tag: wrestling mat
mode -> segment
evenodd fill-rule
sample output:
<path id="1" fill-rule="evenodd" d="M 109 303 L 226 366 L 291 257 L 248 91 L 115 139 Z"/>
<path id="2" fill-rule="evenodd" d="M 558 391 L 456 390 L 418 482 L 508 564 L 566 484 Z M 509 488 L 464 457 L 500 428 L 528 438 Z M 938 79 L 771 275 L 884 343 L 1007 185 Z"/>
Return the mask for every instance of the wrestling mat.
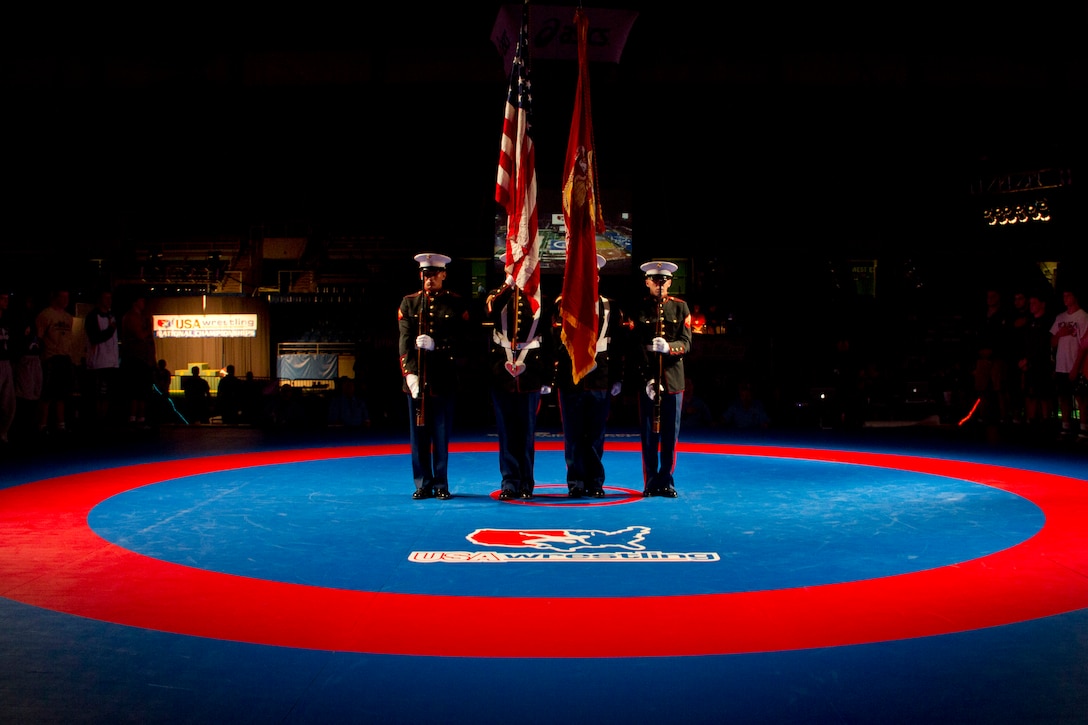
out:
<path id="1" fill-rule="evenodd" d="M 605 499 L 567 497 L 560 440 L 539 441 L 536 498 L 498 501 L 497 444 L 487 436 L 451 445 L 451 501 L 413 500 L 410 467 L 404 443 L 263 448 L 241 452 L 131 458 L 20 472 L 0 490 L 0 615 L 6 629 L 0 706 L 21 721 L 290 722 L 621 722 L 681 718 L 690 722 L 1087 722 L 1088 714 L 1088 484 L 1084 459 L 967 452 L 851 448 L 724 440 L 682 442 L 676 474 L 679 499 L 642 498 L 638 439 L 609 440 Z"/>

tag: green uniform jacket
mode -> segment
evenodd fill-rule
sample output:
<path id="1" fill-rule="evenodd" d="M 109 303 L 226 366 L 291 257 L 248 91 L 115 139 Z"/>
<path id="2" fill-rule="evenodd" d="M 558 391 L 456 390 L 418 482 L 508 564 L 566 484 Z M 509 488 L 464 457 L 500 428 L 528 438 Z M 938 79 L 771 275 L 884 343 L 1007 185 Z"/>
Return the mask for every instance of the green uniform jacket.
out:
<path id="1" fill-rule="evenodd" d="M 691 350 L 692 340 L 691 315 L 687 303 L 677 297 L 667 296 L 659 305 L 657 297 L 646 296 L 640 303 L 634 322 L 634 342 L 630 357 L 637 365 L 637 375 L 643 387 L 651 380 L 657 380 L 659 373 L 659 357 L 664 376 L 665 392 L 671 394 L 683 392 L 685 388 L 684 357 Z M 669 344 L 670 352 L 666 354 L 653 353 L 649 348 L 654 337 L 662 336 Z"/>
<path id="2" fill-rule="evenodd" d="M 457 389 L 460 365 L 463 360 L 467 339 L 468 312 L 462 296 L 444 289 L 426 296 L 422 290 L 403 297 L 398 311 L 400 364 L 402 376 L 409 374 L 420 375 L 420 360 L 423 364 L 421 383 L 429 394 L 436 395 L 454 394 Z M 416 338 L 421 334 L 431 335 L 435 342 L 435 350 L 416 350 Z M 401 388 L 408 393 L 407 383 L 403 383 Z"/>

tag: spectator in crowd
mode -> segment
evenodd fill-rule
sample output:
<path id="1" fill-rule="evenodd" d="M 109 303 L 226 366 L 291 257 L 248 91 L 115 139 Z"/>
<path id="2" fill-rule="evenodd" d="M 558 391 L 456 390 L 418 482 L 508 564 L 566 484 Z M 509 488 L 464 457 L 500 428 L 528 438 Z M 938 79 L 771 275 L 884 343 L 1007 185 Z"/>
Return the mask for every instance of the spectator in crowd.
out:
<path id="1" fill-rule="evenodd" d="M 73 331 L 73 317 L 67 310 L 69 303 L 69 292 L 65 289 L 59 289 L 52 292 L 49 305 L 39 313 L 35 321 L 37 338 L 40 342 L 43 378 L 41 397 L 39 405 L 38 432 L 44 434 L 50 430 L 50 423 L 54 432 L 66 432 L 67 426 L 68 404 L 74 391 L 75 379 L 75 367 Z"/>
<path id="2" fill-rule="evenodd" d="M 7 291 L 0 290 L 0 452 L 6 449 L 9 439 L 8 435 L 15 417 L 16 409 L 15 383 L 14 372 L 11 362 L 14 352 L 13 316 L 9 312 L 10 296 Z"/>
<path id="3" fill-rule="evenodd" d="M 685 381 L 685 386 L 681 416 L 683 426 L 687 429 L 705 429 L 713 427 L 715 423 L 712 411 L 706 400 L 696 394 L 694 390 L 694 380 L 689 374 Z"/>
<path id="4" fill-rule="evenodd" d="M 183 392 L 187 419 L 191 423 L 208 423 L 210 414 L 210 385 L 201 375 L 201 370 L 199 366 L 192 366 L 190 375 L 181 377 L 181 387 Z"/>
<path id="5" fill-rule="evenodd" d="M 142 428 L 146 427 L 146 409 L 147 401 L 153 390 L 156 362 L 154 333 L 151 315 L 147 311 L 145 298 L 141 296 L 135 299 L 129 309 L 122 318 L 121 331 L 121 368 L 128 394 L 128 419 L 130 425 Z"/>
<path id="6" fill-rule="evenodd" d="M 170 419 L 177 415 L 177 411 L 170 394 L 173 372 L 168 368 L 166 359 L 159 359 L 153 373 L 153 394 L 150 399 L 154 402 L 153 407 L 149 413 L 151 418 L 158 424 Z"/>
<path id="7" fill-rule="evenodd" d="M 1055 366 L 1050 329 L 1053 317 L 1047 310 L 1046 297 L 1039 292 L 1029 296 L 1030 318 L 1026 327 L 1021 355 L 1017 363 L 1023 379 L 1025 421 L 1036 428 L 1046 426 L 1051 421 L 1056 403 L 1055 392 Z"/>
<path id="8" fill-rule="evenodd" d="M 272 407 L 270 422 L 274 428 L 285 429 L 299 429 L 305 427 L 308 419 L 299 392 L 289 383 L 284 382 L 279 386 Z"/>
<path id="9" fill-rule="evenodd" d="M 976 341 L 977 355 L 974 371 L 975 391 L 979 401 L 977 420 L 989 423 L 997 423 L 1006 420 L 1009 397 L 1009 369 L 1007 357 L 1009 340 L 1009 319 L 998 290 L 990 288 L 986 292 L 985 315 L 978 328 Z"/>
<path id="10" fill-rule="evenodd" d="M 244 392 L 244 382 L 236 376 L 234 365 L 228 364 L 225 370 L 225 374 L 220 380 L 217 388 L 216 403 L 216 409 L 224 424 L 236 424 L 241 421 Z"/>
<path id="11" fill-rule="evenodd" d="M 1033 316 L 1030 308 L 1029 295 L 1021 289 L 1017 289 L 1012 296 L 1012 305 L 1009 315 L 1008 333 L 1009 351 L 1007 364 L 1008 368 L 1008 414 L 1015 425 L 1023 421 L 1025 413 L 1025 379 L 1024 372 L 1019 366 L 1019 362 L 1025 357 L 1028 337 Z"/>
<path id="12" fill-rule="evenodd" d="M 263 413 L 263 385 L 256 380 L 252 371 L 247 371 L 243 380 L 241 418 L 241 422 L 247 424 L 255 424 L 261 421 Z"/>
<path id="13" fill-rule="evenodd" d="M 728 428 L 742 430 L 764 430 L 770 427 L 771 419 L 760 399 L 755 397 L 752 384 L 748 381 L 742 381 L 738 386 L 737 398 L 728 406 L 723 415 L 723 423 Z"/>
<path id="14" fill-rule="evenodd" d="M 862 353 L 858 349 L 853 335 L 843 329 L 836 337 L 832 359 L 830 380 L 833 391 L 831 405 L 834 411 L 835 425 L 850 428 L 862 425 L 865 413 L 864 369 L 865 363 Z"/>
<path id="15" fill-rule="evenodd" d="M 1062 437 L 1068 440 L 1076 437 L 1078 433 L 1074 418 L 1074 403 L 1082 413 L 1079 429 L 1080 438 L 1088 439 L 1088 415 L 1084 415 L 1088 407 L 1088 391 L 1083 383 L 1083 366 L 1084 349 L 1088 344 L 1088 312 L 1081 308 L 1075 291 L 1067 286 L 1062 293 L 1064 310 L 1057 315 L 1050 329 L 1052 346 L 1055 350 L 1055 385 L 1058 404 L 1061 417 Z"/>
<path id="16" fill-rule="evenodd" d="M 110 422 L 110 412 L 116 408 L 115 402 L 118 397 L 120 362 L 118 323 L 112 309 L 113 293 L 106 290 L 99 293 L 95 307 L 85 316 L 84 329 L 87 340 L 85 363 L 87 375 L 87 391 L 92 402 L 91 413 L 97 425 Z"/>
<path id="17" fill-rule="evenodd" d="M 17 334 L 14 339 L 14 364 L 16 407 L 16 419 L 13 427 L 18 431 L 31 430 L 36 429 L 43 382 L 43 374 L 40 353 L 40 343 L 36 333 L 36 316 L 33 296 L 27 295 L 23 301 L 21 313 L 15 316 L 13 328 Z"/>
<path id="18" fill-rule="evenodd" d="M 694 303 L 691 308 L 692 330 L 693 334 L 703 334 L 707 332 L 707 319 L 703 312 L 699 303 Z"/>
<path id="19" fill-rule="evenodd" d="M 156 367 L 153 376 L 153 383 L 158 389 L 158 391 L 164 395 L 168 394 L 170 389 L 173 373 L 168 367 L 166 359 L 158 359 Z"/>
<path id="20" fill-rule="evenodd" d="M 371 423 L 367 406 L 365 401 L 358 393 L 355 380 L 347 376 L 340 376 L 338 389 L 329 402 L 328 411 L 328 424 L 332 426 L 341 426 L 347 428 L 363 429 L 369 428 Z"/>

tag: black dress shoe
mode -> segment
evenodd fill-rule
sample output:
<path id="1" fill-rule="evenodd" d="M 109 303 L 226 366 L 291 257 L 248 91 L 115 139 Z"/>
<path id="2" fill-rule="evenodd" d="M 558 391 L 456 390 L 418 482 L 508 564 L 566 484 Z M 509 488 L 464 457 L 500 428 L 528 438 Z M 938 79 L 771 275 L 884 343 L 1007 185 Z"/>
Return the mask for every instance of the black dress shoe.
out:
<path id="1" fill-rule="evenodd" d="M 442 500 L 448 500 L 452 498 L 452 494 L 448 490 L 444 489 L 436 490 L 435 498 Z"/>
<path id="2" fill-rule="evenodd" d="M 533 498 L 534 496 L 532 492 L 527 490 L 523 490 L 520 494 L 520 498 L 528 500 Z"/>
<path id="3" fill-rule="evenodd" d="M 415 491 L 412 496 L 413 499 L 418 500 L 427 499 L 433 497 L 433 491 L 430 489 L 422 488 Z"/>
<path id="4" fill-rule="evenodd" d="M 508 489 L 504 489 L 499 493 L 498 500 L 509 500 L 514 499 L 517 495 L 515 491 Z"/>
<path id="5" fill-rule="evenodd" d="M 584 495 L 583 489 L 577 488 L 570 488 L 568 495 L 571 498 L 580 498 Z"/>
<path id="6" fill-rule="evenodd" d="M 654 489 L 645 489 L 642 494 L 643 497 L 652 497 L 658 495 L 658 491 Z"/>
<path id="7" fill-rule="evenodd" d="M 586 492 L 587 497 L 598 498 L 604 498 L 606 494 L 602 489 L 591 489 Z"/>
<path id="8" fill-rule="evenodd" d="M 677 498 L 678 494 L 674 487 L 670 486 L 666 486 L 666 487 L 660 490 L 659 495 L 666 497 L 673 498 Z"/>

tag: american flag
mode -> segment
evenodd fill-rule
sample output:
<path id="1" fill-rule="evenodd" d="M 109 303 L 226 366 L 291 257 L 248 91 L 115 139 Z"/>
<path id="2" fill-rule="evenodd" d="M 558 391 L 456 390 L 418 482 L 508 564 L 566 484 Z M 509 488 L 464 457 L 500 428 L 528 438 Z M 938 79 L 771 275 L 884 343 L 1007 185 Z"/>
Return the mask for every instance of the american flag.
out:
<path id="1" fill-rule="evenodd" d="M 539 314 L 541 307 L 537 210 L 537 195 L 534 146 L 531 135 L 531 94 L 529 44 L 529 1 L 525 0 L 521 29 L 512 64 L 506 102 L 496 187 L 496 200 L 507 212 L 506 271 L 530 299 L 534 315 Z"/>
<path id="2" fill-rule="evenodd" d="M 577 382 L 596 367 L 596 346 L 598 335 L 598 291 L 596 235 L 605 231 L 605 227 L 597 189 L 596 159 L 591 118 L 587 48 L 588 19 L 579 7 L 575 12 L 575 23 L 578 42 L 579 72 L 574 109 L 564 168 L 563 205 L 567 237 L 567 253 L 560 310 L 562 325 L 561 338 L 571 358 L 573 382 Z"/>

